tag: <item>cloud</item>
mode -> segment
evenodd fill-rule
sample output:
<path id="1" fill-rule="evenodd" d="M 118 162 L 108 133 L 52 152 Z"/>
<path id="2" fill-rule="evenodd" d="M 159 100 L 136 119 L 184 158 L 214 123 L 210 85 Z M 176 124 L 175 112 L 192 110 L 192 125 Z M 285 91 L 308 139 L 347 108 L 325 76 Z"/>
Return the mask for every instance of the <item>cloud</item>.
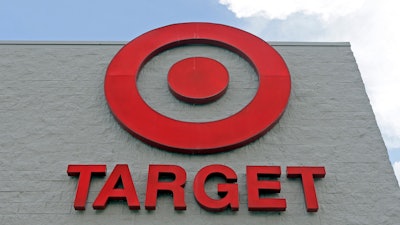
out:
<path id="1" fill-rule="evenodd" d="M 271 19 L 280 19 L 282 20 L 287 19 L 290 15 L 298 12 L 310 15 L 317 15 L 326 20 L 328 20 L 333 17 L 344 16 L 356 10 L 363 4 L 365 0 L 354 0 L 350 1 L 344 0 L 329 1 L 311 0 L 304 0 L 300 1 L 296 0 L 283 0 L 279 1 L 273 0 L 249 0 L 245 1 L 239 0 L 220 0 L 219 2 L 224 5 L 228 6 L 229 10 L 235 13 L 238 18 L 242 18 L 258 16 L 262 16 Z"/>
<path id="2" fill-rule="evenodd" d="M 400 187 L 400 161 L 396 162 L 393 164 L 394 171 Z"/>
<path id="3" fill-rule="evenodd" d="M 400 94 L 400 70 L 398 60 L 398 55 L 400 51 L 400 14 L 397 9 L 397 2 L 393 0 L 382 1 L 366 0 L 337 0 L 333 1 L 305 0 L 301 1 L 291 0 L 274 1 L 270 0 L 218 0 L 221 4 L 226 5 L 238 18 L 242 18 L 248 24 L 245 29 L 267 40 L 296 41 L 350 41 L 372 105 L 381 131 L 387 147 L 391 149 L 400 148 L 400 102 L 398 98 Z"/>

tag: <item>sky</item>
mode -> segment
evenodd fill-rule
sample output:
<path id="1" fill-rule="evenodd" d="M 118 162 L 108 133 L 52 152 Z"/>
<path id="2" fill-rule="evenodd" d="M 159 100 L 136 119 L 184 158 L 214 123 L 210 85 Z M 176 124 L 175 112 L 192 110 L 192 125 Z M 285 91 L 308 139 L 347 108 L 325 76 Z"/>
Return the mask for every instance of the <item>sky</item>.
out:
<path id="1" fill-rule="evenodd" d="M 14 40 L 29 41 L 129 41 L 143 33 L 159 27 L 175 23 L 188 22 L 211 22 L 234 26 L 252 33 L 267 41 L 293 41 L 350 42 L 381 132 L 389 153 L 390 160 L 400 184 L 400 99 L 400 67 L 397 61 L 400 50 L 400 16 L 398 4 L 393 0 L 333 0 L 329 1 L 319 0 L 158 0 L 116 0 L 112 1 L 100 0 L 34 0 L 0 0 L 0 41 Z"/>

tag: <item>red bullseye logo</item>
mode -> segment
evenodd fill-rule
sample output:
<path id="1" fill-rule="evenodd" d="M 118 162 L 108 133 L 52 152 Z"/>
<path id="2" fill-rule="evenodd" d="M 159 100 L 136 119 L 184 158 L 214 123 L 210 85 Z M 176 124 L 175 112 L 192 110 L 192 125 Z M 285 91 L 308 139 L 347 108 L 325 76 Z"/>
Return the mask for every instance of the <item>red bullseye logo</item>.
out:
<path id="1" fill-rule="evenodd" d="M 105 80 L 105 93 L 108 104 L 114 116 L 125 129 L 138 138 L 154 146 L 171 151 L 193 154 L 215 153 L 240 147 L 256 139 L 266 133 L 281 117 L 288 102 L 291 84 L 289 71 L 282 57 L 269 45 L 261 39 L 244 31 L 229 26 L 207 23 L 185 23 L 166 26 L 146 33 L 131 41 L 118 52 L 111 62 L 107 70 Z M 146 62 L 156 55 L 166 50 L 187 44 L 202 45 L 209 45 L 227 49 L 239 55 L 250 63 L 254 68 L 258 76 L 259 84 L 257 92 L 249 104 L 236 114 L 220 120 L 207 122 L 190 122 L 175 120 L 159 113 L 146 104 L 140 95 L 136 83 L 139 72 Z M 168 86 L 172 94 L 178 99 L 185 102 L 195 104 L 209 104 L 222 97 L 229 87 L 229 74 L 224 65 L 214 59 L 202 57 L 190 57 L 177 62 L 171 66 L 167 75 Z"/>
<path id="2" fill-rule="evenodd" d="M 217 99 L 223 95 L 227 90 L 229 79 L 229 75 L 227 69 L 222 64 L 215 60 L 201 57 L 194 57 L 181 60 L 172 66 L 168 74 L 168 81 L 169 87 L 174 96 L 183 101 L 190 103 L 195 103 L 199 104 L 204 103 L 208 103 Z"/>

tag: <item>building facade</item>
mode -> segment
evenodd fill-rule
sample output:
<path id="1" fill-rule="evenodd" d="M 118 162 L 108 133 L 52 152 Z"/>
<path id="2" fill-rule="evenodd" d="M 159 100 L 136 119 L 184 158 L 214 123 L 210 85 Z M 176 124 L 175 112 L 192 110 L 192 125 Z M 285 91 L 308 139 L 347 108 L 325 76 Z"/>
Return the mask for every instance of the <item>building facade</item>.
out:
<path id="1" fill-rule="evenodd" d="M 244 146 L 230 151 L 213 154 L 185 154 L 166 151 L 147 144 L 130 134 L 117 122 L 109 108 L 104 93 L 104 78 L 110 61 L 125 43 L 97 42 L 2 42 L 0 46 L 0 124 L 0 224 L 286 224 L 398 224 L 400 220 L 400 192 L 379 130 L 349 43 L 269 43 L 285 60 L 291 76 L 291 90 L 289 102 L 284 113 L 277 124 L 263 136 Z M 151 58 L 142 68 L 136 82 L 141 96 L 150 107 L 162 114 L 177 120 L 195 122 L 215 121 L 237 114 L 252 100 L 258 89 L 258 77 L 253 65 L 232 51 L 221 47 L 195 44 L 168 49 Z M 179 60 L 197 56 L 215 59 L 226 67 L 230 75 L 229 86 L 224 96 L 214 102 L 203 105 L 194 105 L 181 102 L 170 93 L 166 76 L 170 67 Z M 203 208 L 195 199 L 193 185 L 196 175 L 202 168 L 215 164 L 227 166 L 236 173 L 239 199 L 238 211 L 233 211 L 230 207 L 220 212 L 212 212 Z M 158 194 L 155 210 L 145 209 L 145 203 L 149 169 L 149 165 L 175 165 L 184 169 L 187 175 L 184 190 L 186 210 L 174 210 L 173 196 L 169 194 Z M 285 199 L 287 205 L 285 211 L 248 211 L 247 166 L 273 166 L 281 168 L 281 175 L 272 179 L 281 183 L 280 193 L 261 193 L 262 198 L 276 198 Z M 129 168 L 141 209 L 130 209 L 125 200 L 110 200 L 104 209 L 93 209 L 92 205 L 117 164 L 126 164 Z M 325 177 L 313 179 L 319 207 L 316 212 L 308 212 L 301 178 L 287 178 L 287 169 L 291 166 L 317 166 L 325 168 Z M 106 176 L 92 176 L 84 210 L 75 210 L 74 203 L 80 177 L 67 174 L 68 165 L 107 165 Z M 214 176 L 205 183 L 206 193 L 213 199 L 224 198 L 217 195 L 217 183 L 226 183 L 222 176 Z"/>

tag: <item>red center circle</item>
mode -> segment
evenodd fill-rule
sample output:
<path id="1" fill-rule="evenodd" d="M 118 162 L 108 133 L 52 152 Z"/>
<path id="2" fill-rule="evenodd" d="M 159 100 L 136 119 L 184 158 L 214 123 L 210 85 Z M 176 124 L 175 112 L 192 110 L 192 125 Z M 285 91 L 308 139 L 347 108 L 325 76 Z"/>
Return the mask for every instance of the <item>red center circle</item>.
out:
<path id="1" fill-rule="evenodd" d="M 179 99 L 188 103 L 201 104 L 209 103 L 218 99 L 226 92 L 229 81 L 229 75 L 227 69 L 222 64 L 215 60 L 203 57 L 193 57 L 184 59 L 174 64 L 170 69 L 168 73 L 168 80 L 169 88 L 173 95 Z"/>
<path id="2" fill-rule="evenodd" d="M 138 37 L 127 44 L 116 54 L 109 65 L 106 73 L 104 86 L 106 99 L 110 109 L 114 116 L 126 130 L 138 138 L 154 146 L 172 151 L 191 154 L 200 154 L 220 152 L 233 149 L 244 145 L 256 139 L 266 133 L 281 117 L 289 100 L 291 85 L 290 74 L 284 61 L 277 51 L 260 38 L 241 30 L 224 25 L 208 23 L 185 23 L 171 25 L 153 30 Z M 187 45 L 188 44 L 202 44 L 211 45 L 227 49 L 241 56 L 253 66 L 259 78 L 259 85 L 258 90 L 252 101 L 239 112 L 229 117 L 217 121 L 203 122 L 187 122 L 172 119 L 154 110 L 144 101 L 139 92 L 136 83 L 140 71 L 146 62 L 159 53 L 171 48 Z"/>

